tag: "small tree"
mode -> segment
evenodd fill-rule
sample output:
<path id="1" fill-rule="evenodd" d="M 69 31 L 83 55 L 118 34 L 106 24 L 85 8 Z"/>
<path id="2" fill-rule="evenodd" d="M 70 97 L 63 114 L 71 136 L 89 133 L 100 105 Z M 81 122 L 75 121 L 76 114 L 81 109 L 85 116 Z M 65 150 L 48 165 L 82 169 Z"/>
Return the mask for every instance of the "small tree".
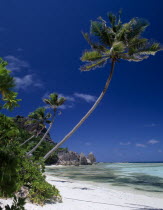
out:
<path id="1" fill-rule="evenodd" d="M 149 57 L 149 55 L 154 55 L 161 50 L 159 42 L 151 42 L 150 40 L 141 37 L 142 32 L 146 29 L 149 24 L 146 20 L 137 18 L 133 18 L 127 23 L 122 24 L 121 19 L 121 11 L 117 16 L 111 13 L 107 14 L 110 26 L 107 25 L 107 21 L 99 17 L 97 21 L 91 21 L 90 34 L 86 33 L 82 33 L 84 37 L 88 43 L 90 45 L 91 49 L 84 52 L 80 60 L 87 63 L 81 67 L 81 71 L 88 71 L 92 70 L 96 68 L 100 68 L 107 64 L 108 60 L 111 65 L 110 73 L 105 84 L 104 88 L 94 104 L 91 108 L 86 114 L 72 130 L 50 151 L 43 157 L 46 159 L 64 143 L 83 123 L 95 109 L 98 105 L 104 96 L 107 90 L 112 79 L 113 74 L 114 70 L 115 64 L 121 60 L 140 62 Z"/>
<path id="2" fill-rule="evenodd" d="M 26 140 L 20 145 L 22 146 L 28 142 L 35 137 L 38 137 L 42 131 L 46 126 L 45 124 L 49 124 L 52 122 L 48 119 L 51 118 L 51 113 L 45 113 L 46 110 L 45 107 L 40 107 L 38 108 L 33 112 L 28 115 L 29 120 L 27 120 L 26 124 L 30 124 L 34 125 L 31 127 L 33 127 L 32 129 L 34 134 Z"/>
<path id="3" fill-rule="evenodd" d="M 44 140 L 48 134 L 54 123 L 55 118 L 56 116 L 57 110 L 59 106 L 63 105 L 66 99 L 63 97 L 58 98 L 58 94 L 54 93 L 53 93 L 49 95 L 49 99 L 43 99 L 43 100 L 46 104 L 52 111 L 53 112 L 51 120 L 49 127 L 41 139 L 38 143 L 32 150 L 27 153 L 28 156 L 32 154 L 40 145 Z"/>

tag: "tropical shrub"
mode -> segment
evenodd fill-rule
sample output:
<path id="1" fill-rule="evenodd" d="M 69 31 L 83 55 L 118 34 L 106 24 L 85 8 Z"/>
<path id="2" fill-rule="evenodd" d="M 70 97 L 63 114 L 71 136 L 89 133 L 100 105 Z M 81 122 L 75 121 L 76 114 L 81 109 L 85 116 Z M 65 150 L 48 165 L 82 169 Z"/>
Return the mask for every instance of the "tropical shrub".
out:
<path id="1" fill-rule="evenodd" d="M 26 133 L 23 133 L 15 123 L 13 119 L 6 116 L 0 113 L 0 169 L 1 167 L 0 174 L 0 197 L 13 197 L 15 193 L 19 191 L 22 186 L 26 186 L 29 190 L 29 194 L 27 198 L 31 201 L 42 205 L 49 200 L 55 200 L 60 197 L 59 192 L 55 187 L 46 182 L 45 177 L 43 174 L 44 170 L 44 163 L 41 159 L 37 158 L 37 161 L 34 156 L 30 158 L 26 156 L 26 149 L 21 147 L 20 144 L 21 134 L 23 138 Z"/>
<path id="2" fill-rule="evenodd" d="M 61 200 L 61 197 L 58 190 L 53 186 L 47 182 L 43 179 L 41 178 L 39 181 L 38 179 L 32 182 L 32 184 L 31 188 L 29 192 L 29 197 L 30 201 L 34 203 L 38 203 L 42 205 L 46 202 L 44 201 L 48 202 L 47 201 L 51 201 L 55 202 L 56 201 Z M 45 199 L 46 197 L 46 200 Z"/>

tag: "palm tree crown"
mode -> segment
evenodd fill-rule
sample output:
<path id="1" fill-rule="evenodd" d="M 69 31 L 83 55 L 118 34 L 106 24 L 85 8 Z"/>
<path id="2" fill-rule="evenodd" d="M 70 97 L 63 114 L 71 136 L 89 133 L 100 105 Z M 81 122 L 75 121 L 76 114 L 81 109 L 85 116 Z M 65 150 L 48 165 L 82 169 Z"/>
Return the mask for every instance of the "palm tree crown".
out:
<path id="1" fill-rule="evenodd" d="M 38 108 L 33 112 L 28 115 L 28 117 L 34 121 L 39 122 L 41 124 L 47 123 L 48 125 L 51 121 L 48 119 L 51 118 L 51 114 L 49 113 L 45 113 L 46 109 L 44 107 L 40 107 Z"/>
<path id="2" fill-rule="evenodd" d="M 119 12 L 118 16 L 108 12 L 108 19 L 110 23 L 110 26 L 107 26 L 107 22 L 100 17 L 99 17 L 97 21 L 91 21 L 90 34 L 86 33 L 82 33 L 84 37 L 91 46 L 91 50 L 86 50 L 83 54 L 81 58 L 82 61 L 87 62 L 84 66 L 80 67 L 82 71 L 88 71 L 94 69 L 98 67 L 103 67 L 109 59 L 115 62 L 121 59 L 129 61 L 133 61 L 138 62 L 148 58 L 150 54 L 154 56 L 157 51 L 161 50 L 160 44 L 157 42 L 152 42 L 145 38 L 141 37 L 141 35 L 149 24 L 146 20 L 137 18 L 132 19 L 127 23 L 122 24 L 121 19 L 121 12 Z"/>
<path id="3" fill-rule="evenodd" d="M 66 100 L 64 97 L 61 97 L 59 98 L 57 93 L 54 93 L 50 94 L 48 99 L 43 99 L 43 100 L 47 105 L 47 106 L 53 110 L 53 111 L 57 110 L 58 107 L 62 105 L 63 105 Z"/>

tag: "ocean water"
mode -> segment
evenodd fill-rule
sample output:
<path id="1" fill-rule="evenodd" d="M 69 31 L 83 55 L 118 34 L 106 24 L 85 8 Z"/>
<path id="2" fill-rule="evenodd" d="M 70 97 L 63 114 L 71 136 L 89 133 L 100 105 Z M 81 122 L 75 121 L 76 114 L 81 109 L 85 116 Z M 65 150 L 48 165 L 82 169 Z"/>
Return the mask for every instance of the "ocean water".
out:
<path id="1" fill-rule="evenodd" d="M 50 175 L 73 180 L 77 180 L 86 182 L 94 184 L 100 186 L 108 188 L 112 187 L 120 190 L 124 190 L 128 191 L 133 190 L 138 191 L 142 193 L 151 193 L 155 195 L 163 198 L 163 163 L 100 163 L 95 165 L 89 166 L 71 166 L 55 167 L 49 166 L 51 167 L 46 167 L 46 173 Z"/>

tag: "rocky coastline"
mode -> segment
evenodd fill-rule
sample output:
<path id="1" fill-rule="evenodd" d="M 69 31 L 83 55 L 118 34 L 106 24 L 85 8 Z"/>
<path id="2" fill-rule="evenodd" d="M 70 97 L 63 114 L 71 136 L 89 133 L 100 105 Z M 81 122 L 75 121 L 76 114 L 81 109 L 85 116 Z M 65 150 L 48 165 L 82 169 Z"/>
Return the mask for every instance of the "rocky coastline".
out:
<path id="1" fill-rule="evenodd" d="M 58 160 L 56 164 L 57 165 L 73 165 L 77 166 L 82 165 L 91 165 L 95 163 L 96 161 L 96 159 L 93 153 L 89 153 L 88 156 L 84 155 L 84 153 L 79 154 L 75 152 L 71 151 L 60 151 L 62 152 L 58 152 Z"/>
<path id="2" fill-rule="evenodd" d="M 91 165 L 95 163 L 96 162 L 96 158 L 94 154 L 92 153 L 88 153 L 90 154 L 86 155 L 83 153 L 78 154 L 77 152 L 66 150 L 62 150 L 64 151 L 58 151 L 57 154 L 58 158 L 56 162 L 50 162 L 50 165 L 73 165 L 77 166 L 82 165 Z M 24 129 L 30 133 L 32 134 L 35 130 L 36 133 L 38 128 L 39 130 L 39 128 L 37 125 L 37 123 L 35 127 L 31 122 L 30 124 L 30 118 L 21 116 L 16 116 L 15 118 L 15 122 L 17 123 L 20 128 Z M 52 139 L 49 133 L 44 140 L 48 142 L 49 143 L 54 145 L 56 144 Z M 41 137 L 44 135 L 47 130 L 45 127 L 39 134 L 40 138 Z"/>

